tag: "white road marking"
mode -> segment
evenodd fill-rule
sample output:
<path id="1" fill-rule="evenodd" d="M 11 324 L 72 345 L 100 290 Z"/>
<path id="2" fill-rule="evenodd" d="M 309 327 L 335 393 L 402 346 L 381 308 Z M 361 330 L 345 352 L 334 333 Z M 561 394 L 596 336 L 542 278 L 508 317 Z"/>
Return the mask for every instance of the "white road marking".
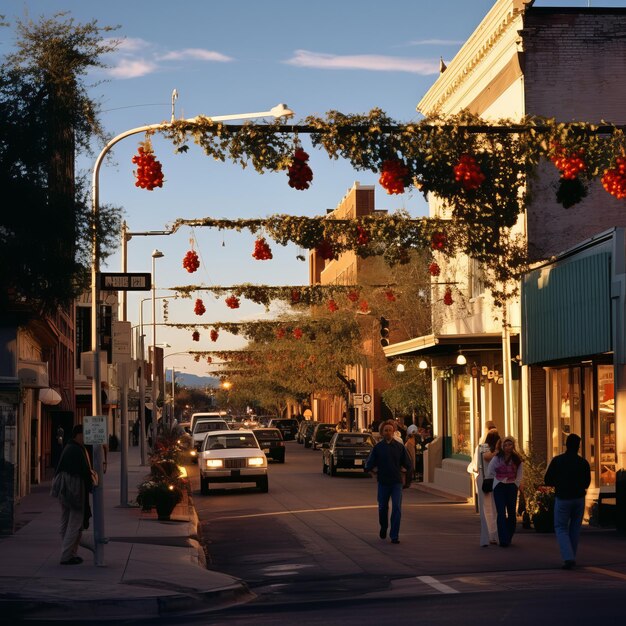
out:
<path id="1" fill-rule="evenodd" d="M 434 578 L 430 576 L 420 576 L 416 578 L 422 582 L 429 585 L 442 593 L 449 594 L 455 594 L 460 592 L 445 584 L 438 581 Z"/>

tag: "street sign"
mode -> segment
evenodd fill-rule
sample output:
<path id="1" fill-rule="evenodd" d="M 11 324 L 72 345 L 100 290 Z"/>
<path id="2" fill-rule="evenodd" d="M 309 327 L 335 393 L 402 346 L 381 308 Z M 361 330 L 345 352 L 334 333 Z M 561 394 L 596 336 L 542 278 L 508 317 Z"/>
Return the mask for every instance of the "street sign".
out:
<path id="1" fill-rule="evenodd" d="M 355 407 L 364 405 L 363 404 L 363 395 L 365 394 L 359 393 L 354 393 L 353 395 L 352 393 L 353 405 Z"/>
<path id="2" fill-rule="evenodd" d="M 151 273 L 99 273 L 99 286 L 101 290 L 110 291 L 149 291 L 151 288 Z"/>
<path id="3" fill-rule="evenodd" d="M 364 393 L 363 396 L 363 404 L 371 404 L 372 400 L 372 396 L 368 393 Z"/>
<path id="4" fill-rule="evenodd" d="M 88 445 L 108 444 L 107 429 L 107 420 L 106 416 L 84 416 L 83 421 L 83 435 L 84 443 Z"/>
<path id="5" fill-rule="evenodd" d="M 131 322 L 123 321 L 112 322 L 112 362 L 118 364 L 131 364 Z"/>

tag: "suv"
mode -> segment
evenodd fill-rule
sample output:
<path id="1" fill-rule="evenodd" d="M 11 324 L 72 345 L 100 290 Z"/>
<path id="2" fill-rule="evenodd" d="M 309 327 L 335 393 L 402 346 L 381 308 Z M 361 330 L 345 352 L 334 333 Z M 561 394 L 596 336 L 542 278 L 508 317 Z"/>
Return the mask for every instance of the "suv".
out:
<path id="1" fill-rule="evenodd" d="M 299 427 L 299 423 L 297 419 L 289 418 L 272 418 L 268 424 L 267 428 L 278 428 L 283 435 L 284 440 L 294 440 Z"/>
<path id="2" fill-rule="evenodd" d="M 227 421 L 228 417 L 226 412 L 210 411 L 212 412 L 201 412 L 193 413 L 191 417 L 190 424 L 190 431 L 193 432 L 195 424 L 198 419 L 216 419 L 220 420 Z"/>
<path id="3" fill-rule="evenodd" d="M 209 488 L 211 484 L 220 483 L 248 483 L 252 482 L 264 493 L 268 492 L 267 460 L 252 430 L 221 430 L 211 432 L 207 434 L 202 446 L 199 460 L 201 495 L 209 495 Z"/>
<path id="4" fill-rule="evenodd" d="M 197 418 L 194 424 L 192 432 L 193 446 L 191 453 L 192 459 L 196 460 L 200 451 L 203 442 L 208 433 L 214 431 L 229 430 L 229 427 L 225 420 L 221 418 L 206 417 L 208 418 Z"/>

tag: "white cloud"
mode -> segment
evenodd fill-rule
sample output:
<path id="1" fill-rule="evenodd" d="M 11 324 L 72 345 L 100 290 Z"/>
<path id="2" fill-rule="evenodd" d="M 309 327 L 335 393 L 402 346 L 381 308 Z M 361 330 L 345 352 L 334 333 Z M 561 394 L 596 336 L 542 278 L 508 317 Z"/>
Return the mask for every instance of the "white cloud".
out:
<path id="1" fill-rule="evenodd" d="M 136 78 L 150 74 L 157 71 L 158 67 L 155 63 L 142 59 L 122 59 L 115 66 L 108 69 L 107 73 L 114 78 L 123 79 L 127 79 Z"/>
<path id="2" fill-rule="evenodd" d="M 139 38 L 135 38 L 128 37 L 121 39 L 117 39 L 118 43 L 117 49 L 119 52 L 128 53 L 135 52 L 139 50 L 143 50 L 149 48 L 152 44 L 146 40 Z"/>
<path id="3" fill-rule="evenodd" d="M 284 63 L 296 66 L 322 69 L 341 70 L 347 70 L 351 69 L 377 71 L 395 71 L 406 72 L 424 75 L 430 75 L 439 73 L 439 61 L 377 55 L 337 55 L 300 50 L 296 50 L 294 56 Z"/>
<path id="4" fill-rule="evenodd" d="M 176 50 L 157 56 L 158 60 L 167 61 L 194 60 L 213 62 L 228 62 L 233 60 L 233 58 L 214 51 L 198 48 L 186 48 L 188 49 Z"/>

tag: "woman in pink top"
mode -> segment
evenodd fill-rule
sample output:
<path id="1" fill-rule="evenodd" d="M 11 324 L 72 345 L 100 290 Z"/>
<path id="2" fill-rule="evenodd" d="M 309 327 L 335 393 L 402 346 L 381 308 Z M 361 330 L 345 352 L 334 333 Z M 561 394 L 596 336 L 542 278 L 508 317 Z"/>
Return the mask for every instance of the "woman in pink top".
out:
<path id="1" fill-rule="evenodd" d="M 517 494 L 522 478 L 522 459 L 515 449 L 515 441 L 513 437 L 507 436 L 502 441 L 501 448 L 497 455 L 490 461 L 487 471 L 487 476 L 494 479 L 493 497 L 497 513 L 497 524 L 499 543 L 500 547 L 506 547 L 510 544 L 516 528 L 516 514 Z"/>

